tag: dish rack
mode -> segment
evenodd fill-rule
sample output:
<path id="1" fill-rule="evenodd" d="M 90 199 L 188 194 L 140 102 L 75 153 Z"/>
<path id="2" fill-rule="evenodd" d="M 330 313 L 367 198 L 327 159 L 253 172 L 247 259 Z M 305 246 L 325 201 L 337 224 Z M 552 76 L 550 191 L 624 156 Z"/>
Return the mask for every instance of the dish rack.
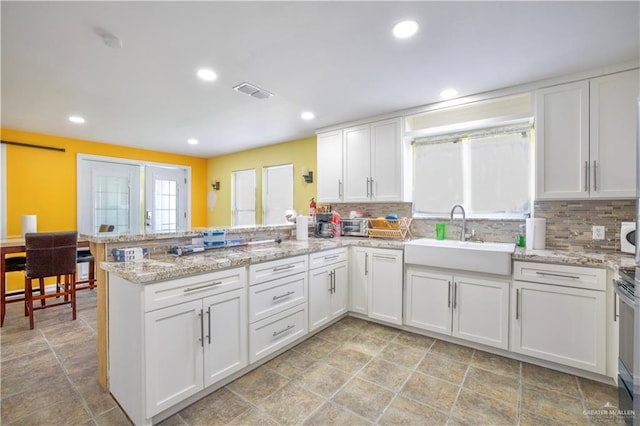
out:
<path id="1" fill-rule="evenodd" d="M 369 218 L 369 227 L 368 232 L 369 238 L 378 238 L 399 239 L 403 240 L 407 238 L 412 238 L 410 228 L 413 218 L 402 217 L 396 220 L 386 219 L 379 219 Z"/>

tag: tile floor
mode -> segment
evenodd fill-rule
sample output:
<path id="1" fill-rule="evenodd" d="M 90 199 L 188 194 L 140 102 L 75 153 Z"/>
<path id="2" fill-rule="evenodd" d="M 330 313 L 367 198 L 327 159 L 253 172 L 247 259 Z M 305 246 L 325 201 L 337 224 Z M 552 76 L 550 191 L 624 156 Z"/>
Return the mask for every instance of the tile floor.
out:
<path id="1" fill-rule="evenodd" d="M 482 424 L 488 425 L 624 424 L 623 418 L 604 414 L 584 415 L 587 410 L 599 410 L 617 403 L 616 388 L 562 373 L 353 318 L 346 318 L 317 335 L 164 421 L 162 425 L 282 425 L 297 424 L 320 425 L 369 425 L 373 424 L 434 425 Z M 65 307 L 36 312 L 36 329 L 31 332 L 18 304 L 11 304 L 0 335 L 1 385 L 1 425 L 129 425 L 128 421 L 111 396 L 100 389 L 96 377 L 95 339 L 96 333 L 95 291 L 79 292 L 78 320 L 70 322 L 70 310 Z"/>

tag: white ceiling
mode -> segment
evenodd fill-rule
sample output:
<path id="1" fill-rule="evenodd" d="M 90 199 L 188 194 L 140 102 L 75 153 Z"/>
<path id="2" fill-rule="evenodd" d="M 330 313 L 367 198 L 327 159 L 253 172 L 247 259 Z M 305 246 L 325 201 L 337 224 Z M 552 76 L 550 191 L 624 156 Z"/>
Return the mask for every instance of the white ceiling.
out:
<path id="1" fill-rule="evenodd" d="M 438 101 L 441 90 L 452 85 L 463 96 L 633 60 L 639 57 L 639 2 L 363 2 L 93 2 L 0 2 L 1 21 L 2 127 L 203 157 L 207 157 L 310 136 L 318 128 Z M 420 23 L 419 33 L 410 40 L 396 40 L 390 35 L 393 24 L 408 17 Z M 246 81 L 276 94 L 268 100 L 258 100 L 231 90 L 233 86 Z M 122 49 L 108 48 L 94 30 L 99 27 L 108 30 L 123 41 Z M 195 77 L 198 67 L 211 67 L 219 77 L 209 84 Z M 72 113 L 86 117 L 86 123 L 77 126 L 66 119 Z M 300 120 L 300 112 L 311 110 L 317 117 L 311 121 Z M 195 137 L 201 142 L 193 147 L 185 141 Z"/>

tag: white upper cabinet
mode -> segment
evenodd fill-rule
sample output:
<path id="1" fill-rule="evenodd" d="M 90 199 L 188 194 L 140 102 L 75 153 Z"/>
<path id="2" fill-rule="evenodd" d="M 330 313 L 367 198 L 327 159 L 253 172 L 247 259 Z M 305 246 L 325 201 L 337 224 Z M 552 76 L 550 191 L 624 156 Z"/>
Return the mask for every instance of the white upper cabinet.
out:
<path id="1" fill-rule="evenodd" d="M 317 193 L 318 201 L 325 202 L 338 202 L 342 201 L 343 187 L 343 178 L 342 171 L 343 167 L 342 154 L 342 130 L 318 134 L 317 138 Z"/>
<path id="2" fill-rule="evenodd" d="M 590 117 L 591 129 L 590 133 L 591 189 L 591 198 L 620 198 L 635 197 L 636 189 L 635 171 L 636 167 L 636 129 L 638 122 L 639 70 L 634 70 L 591 79 L 590 84 Z"/>
<path id="3" fill-rule="evenodd" d="M 573 83 L 550 87 L 536 91 L 536 199 L 635 198 L 635 173 L 638 79 L 638 69 L 624 72 Z"/>
<path id="4" fill-rule="evenodd" d="M 337 202 L 402 201 L 402 164 L 401 119 L 397 118 L 351 127 L 338 131 L 318 134 L 317 144 L 318 177 L 318 202 Z"/>

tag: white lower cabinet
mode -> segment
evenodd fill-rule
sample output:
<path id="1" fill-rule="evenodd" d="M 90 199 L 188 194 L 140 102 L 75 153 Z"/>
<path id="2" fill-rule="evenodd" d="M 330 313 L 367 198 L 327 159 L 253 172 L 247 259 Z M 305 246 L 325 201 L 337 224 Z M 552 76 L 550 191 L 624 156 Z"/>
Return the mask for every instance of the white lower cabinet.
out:
<path id="1" fill-rule="evenodd" d="M 352 247 L 351 259 L 353 271 L 351 275 L 351 292 L 352 300 L 351 307 L 352 311 L 365 314 L 370 318 L 402 326 L 403 298 L 403 251 L 391 249 Z"/>
<path id="2" fill-rule="evenodd" d="M 606 271 L 602 269 L 556 265 L 550 265 L 522 262 L 514 262 L 514 281 L 512 289 L 512 309 L 511 350 L 518 353 L 601 374 L 606 374 Z M 520 281 L 525 279 L 537 279 L 538 282 Z"/>
<path id="3" fill-rule="evenodd" d="M 247 323 L 246 290 L 240 289 L 147 313 L 145 317 L 145 361 L 146 367 L 147 413 L 151 416 L 157 414 L 242 368 L 247 365 Z"/>
<path id="4" fill-rule="evenodd" d="M 338 249 L 311 255 L 311 264 L 314 264 L 313 258 L 317 255 L 328 258 L 326 262 L 322 262 L 323 266 L 311 269 L 309 273 L 309 330 L 312 331 L 340 316 L 346 313 L 348 309 L 348 288 L 349 284 L 348 279 L 348 264 L 346 260 L 341 260 L 347 258 L 346 249 Z"/>
<path id="5" fill-rule="evenodd" d="M 405 299 L 406 315 L 405 324 L 411 326 L 444 334 L 502 349 L 508 349 L 509 323 L 509 281 L 505 279 L 480 277 L 463 274 L 458 274 L 426 268 L 409 266 L 406 272 L 406 290 Z"/>
<path id="6" fill-rule="evenodd" d="M 307 305 L 308 297 L 308 256 L 304 255 L 251 265 L 249 269 L 250 284 L 249 291 L 249 362 L 253 363 L 271 354 L 308 333 Z"/>
<path id="7" fill-rule="evenodd" d="M 248 365 L 247 268 L 237 268 L 150 284 L 137 284 L 109 274 L 109 390 L 134 424 L 150 424 L 153 417 Z"/>

